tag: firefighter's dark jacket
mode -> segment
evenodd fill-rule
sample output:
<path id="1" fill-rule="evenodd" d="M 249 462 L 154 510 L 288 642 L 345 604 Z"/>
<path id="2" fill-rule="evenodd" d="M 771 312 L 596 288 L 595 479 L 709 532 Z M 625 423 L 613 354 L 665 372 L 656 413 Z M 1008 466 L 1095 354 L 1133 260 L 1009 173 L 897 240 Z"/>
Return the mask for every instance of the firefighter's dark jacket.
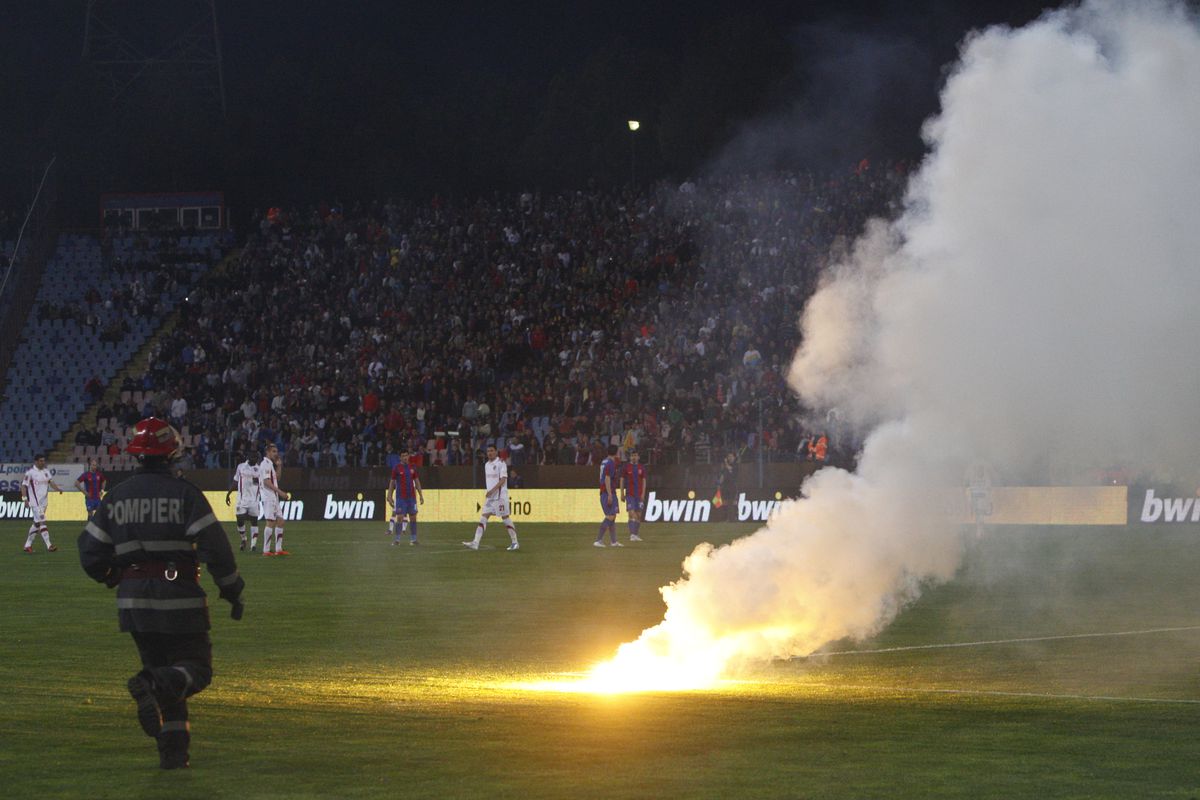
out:
<path id="1" fill-rule="evenodd" d="M 166 464 L 146 466 L 110 491 L 78 539 L 82 568 L 96 581 L 116 586 L 119 623 L 122 631 L 173 633 L 206 632 L 210 627 L 206 596 L 196 577 L 200 564 L 206 564 L 222 598 L 233 603 L 239 602 L 244 587 L 226 534 L 201 491 L 187 480 L 170 475 Z M 136 565 L 145 565 L 149 568 L 130 569 Z"/>

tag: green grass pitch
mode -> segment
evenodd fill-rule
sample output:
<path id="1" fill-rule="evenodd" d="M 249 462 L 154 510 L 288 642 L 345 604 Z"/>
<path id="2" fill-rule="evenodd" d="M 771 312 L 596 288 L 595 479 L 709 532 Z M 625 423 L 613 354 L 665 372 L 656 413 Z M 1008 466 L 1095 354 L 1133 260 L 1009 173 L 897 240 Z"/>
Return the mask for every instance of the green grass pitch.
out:
<path id="1" fill-rule="evenodd" d="M 138 666 L 131 640 L 116 631 L 114 597 L 80 571 L 73 542 L 79 526 L 53 525 L 60 553 L 21 553 L 25 525 L 6 521 L 0 560 L 0 792 L 6 798 L 598 798 L 1091 798 L 1200 797 L 1200 629 L 1200 569 L 1196 529 L 1005 529 L 968 544 L 957 580 L 930 589 L 875 641 L 835 643 L 834 650 L 872 650 L 1095 633 L 1115 635 L 842 655 L 761 665 L 746 680 L 714 691 L 603 696 L 522 691 L 508 685 L 584 669 L 662 618 L 658 586 L 678 578 L 681 559 L 701 540 L 724 542 L 753 530 L 747 525 L 645 525 L 645 543 L 603 552 L 590 546 L 595 525 L 524 525 L 520 552 L 510 553 L 502 526 L 490 525 L 480 553 L 460 547 L 472 525 L 422 525 L 422 545 L 390 547 L 381 523 L 292 524 L 286 533 L 290 559 L 241 558 L 248 589 L 246 619 L 232 623 L 225 603 L 213 600 L 215 683 L 192 701 L 192 770 L 161 773 L 152 742 L 140 732 L 123 682 Z"/>

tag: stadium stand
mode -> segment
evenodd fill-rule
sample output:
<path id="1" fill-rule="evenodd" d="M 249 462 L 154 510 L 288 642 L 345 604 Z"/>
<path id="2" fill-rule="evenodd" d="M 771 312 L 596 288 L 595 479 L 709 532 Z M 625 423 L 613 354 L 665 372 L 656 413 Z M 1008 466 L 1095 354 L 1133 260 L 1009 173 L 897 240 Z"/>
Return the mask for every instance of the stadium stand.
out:
<path id="1" fill-rule="evenodd" d="M 344 209 L 327 206 L 263 213 L 239 254 L 214 271 L 222 243 L 208 236 L 63 237 L 43 285 L 0 412 L 0 454 L 17 461 L 52 446 L 81 418 L 66 452 L 77 461 L 96 454 L 108 470 L 127 465 L 119 453 L 128 426 L 149 412 L 169 417 L 182 429 L 190 466 L 228 466 L 235 454 L 275 440 L 289 464 L 311 466 L 389 464 L 404 447 L 428 465 L 470 463 L 489 444 L 509 450 L 512 463 L 597 464 L 608 444 L 639 448 L 648 463 L 715 463 L 724 451 L 763 453 L 767 461 L 806 459 L 808 437 L 827 432 L 832 455 L 842 443 L 835 424 L 809 422 L 784 378 L 799 337 L 797 318 L 827 260 L 859 232 L 869 217 L 889 213 L 904 184 L 901 169 L 828 177 L 795 173 L 701 180 L 633 195 L 591 190 L 557 194 L 526 193 L 458 201 L 395 202 Z"/>
<path id="2" fill-rule="evenodd" d="M 805 174 L 701 181 L 637 196 L 588 191 L 549 195 L 521 194 L 460 202 L 390 203 L 344 211 L 329 207 L 263 214 L 236 263 L 192 292 L 176 327 L 158 340 L 138 386 L 161 415 L 180 397 L 196 462 L 227 465 L 229 454 L 276 440 L 290 464 L 334 466 L 384 464 L 403 446 L 419 453 L 427 464 L 462 463 L 491 443 L 510 451 L 514 463 L 596 463 L 607 444 L 637 445 L 650 463 L 710 462 L 723 450 L 755 451 L 761 407 L 766 455 L 771 461 L 807 458 L 807 436 L 830 431 L 804 430 L 801 411 L 783 378 L 799 338 L 795 320 L 832 248 L 860 231 L 869 216 L 887 212 L 903 185 L 899 171 L 887 170 L 826 180 Z"/>
<path id="3" fill-rule="evenodd" d="M 213 234 L 123 234 L 100 239 L 84 234 L 63 234 L 49 263 L 8 375 L 6 395 L 0 408 L 0 459 L 7 462 L 30 461 L 35 453 L 46 453 L 57 443 L 147 339 L 166 320 L 191 285 L 219 260 L 223 245 Z M 109 469 L 123 465 L 105 454 L 102 461 Z"/>

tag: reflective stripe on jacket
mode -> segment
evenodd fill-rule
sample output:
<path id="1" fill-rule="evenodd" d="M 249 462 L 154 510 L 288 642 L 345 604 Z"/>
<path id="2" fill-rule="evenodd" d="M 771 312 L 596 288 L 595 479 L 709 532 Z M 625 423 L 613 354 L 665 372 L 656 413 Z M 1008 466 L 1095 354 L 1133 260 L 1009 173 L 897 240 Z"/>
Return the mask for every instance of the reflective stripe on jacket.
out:
<path id="1" fill-rule="evenodd" d="M 206 631 L 210 627 L 206 596 L 200 585 L 188 576 L 198 563 L 206 564 L 223 599 L 236 600 L 244 588 L 226 532 L 217 520 L 204 494 L 189 481 L 171 476 L 166 465 L 144 468 L 112 489 L 102 500 L 99 508 L 77 539 L 82 567 L 96 581 L 114 583 L 113 577 L 133 564 L 148 562 L 174 563 L 181 576 L 173 581 L 161 575 L 120 580 L 117 592 L 118 620 L 122 631 L 189 633 Z"/>

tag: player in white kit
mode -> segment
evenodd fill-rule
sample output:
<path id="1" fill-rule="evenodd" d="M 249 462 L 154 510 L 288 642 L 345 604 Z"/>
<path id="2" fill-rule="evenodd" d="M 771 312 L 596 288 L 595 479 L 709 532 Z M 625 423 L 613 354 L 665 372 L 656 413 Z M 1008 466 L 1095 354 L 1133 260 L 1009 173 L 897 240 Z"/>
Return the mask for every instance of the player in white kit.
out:
<path id="1" fill-rule="evenodd" d="M 977 460 L 968 466 L 964 478 L 964 483 L 967 489 L 968 497 L 968 512 L 975 525 L 975 532 L 976 538 L 981 538 L 985 532 L 985 523 L 993 512 L 992 492 L 993 484 L 993 475 L 990 467 L 984 462 Z"/>
<path id="2" fill-rule="evenodd" d="M 290 495 L 279 487 L 278 448 L 273 444 L 269 444 L 266 449 L 265 456 L 258 466 L 262 512 L 264 523 L 264 556 L 286 556 L 291 554 L 283 548 L 284 519 L 280 503 L 290 499 Z M 272 549 L 272 540 L 274 536 L 274 549 Z"/>
<path id="3" fill-rule="evenodd" d="M 495 515 L 500 516 L 510 536 L 511 544 L 507 549 L 511 551 L 520 550 L 516 530 L 510 518 L 509 500 L 507 492 L 507 466 L 503 460 L 498 457 L 497 449 L 491 445 L 487 449 L 488 460 L 485 466 L 485 478 L 486 492 L 480 520 L 473 541 L 464 541 L 464 545 L 473 550 L 478 550 L 489 517 Z"/>
<path id="4" fill-rule="evenodd" d="M 240 550 L 246 550 L 247 541 L 246 528 L 248 523 L 250 528 L 250 552 L 255 552 L 258 534 L 258 516 L 260 509 L 260 489 L 258 465 L 254 461 L 252 455 L 248 455 L 245 461 L 238 465 L 233 476 L 233 484 L 227 492 L 225 499 L 226 506 L 230 505 L 230 496 L 236 488 L 237 494 L 237 503 L 235 509 L 237 530 L 240 538 Z"/>
<path id="5" fill-rule="evenodd" d="M 51 542 L 46 521 L 46 513 L 48 502 L 48 492 L 52 488 L 62 494 L 62 489 L 53 481 L 50 471 L 46 469 L 46 457 L 38 455 L 33 466 L 25 472 L 20 489 L 22 499 L 33 513 L 33 522 L 30 527 L 24 549 L 26 553 L 33 553 L 32 545 L 39 532 L 48 551 L 53 552 L 59 549 Z"/>

